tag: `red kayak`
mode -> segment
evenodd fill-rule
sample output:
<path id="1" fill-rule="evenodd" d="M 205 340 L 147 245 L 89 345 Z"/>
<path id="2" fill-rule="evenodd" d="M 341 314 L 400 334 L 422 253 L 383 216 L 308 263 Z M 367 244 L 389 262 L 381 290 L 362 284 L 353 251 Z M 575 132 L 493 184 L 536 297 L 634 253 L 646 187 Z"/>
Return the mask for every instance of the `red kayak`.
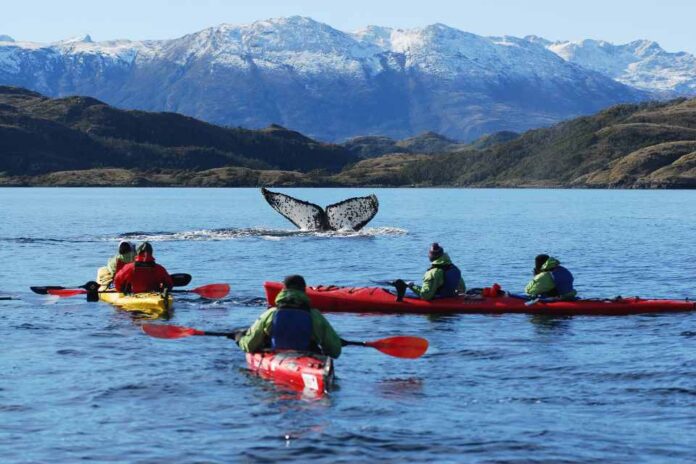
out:
<path id="1" fill-rule="evenodd" d="M 692 311 L 696 310 L 696 302 L 687 300 L 642 299 L 638 297 L 607 299 L 592 299 L 569 301 L 548 301 L 529 302 L 523 299 L 508 296 L 486 297 L 478 295 L 465 295 L 449 298 L 439 298 L 429 301 L 413 298 L 405 297 L 402 302 L 397 302 L 395 294 L 386 289 L 378 287 L 353 287 L 319 286 L 307 288 L 307 293 L 314 308 L 329 312 L 385 313 L 437 314 L 448 313 L 466 313 L 491 314 L 514 313 L 573 315 L 628 315 L 646 313 L 677 312 Z M 281 282 L 265 282 L 264 286 L 269 307 L 273 304 L 277 295 L 283 287 Z"/>
<path id="2" fill-rule="evenodd" d="M 332 358 L 317 354 L 288 351 L 276 352 L 246 353 L 246 359 L 249 369 L 257 373 L 262 377 L 271 380 L 280 385 L 291 388 L 293 390 L 320 396 L 329 390 L 333 382 L 334 374 Z"/>

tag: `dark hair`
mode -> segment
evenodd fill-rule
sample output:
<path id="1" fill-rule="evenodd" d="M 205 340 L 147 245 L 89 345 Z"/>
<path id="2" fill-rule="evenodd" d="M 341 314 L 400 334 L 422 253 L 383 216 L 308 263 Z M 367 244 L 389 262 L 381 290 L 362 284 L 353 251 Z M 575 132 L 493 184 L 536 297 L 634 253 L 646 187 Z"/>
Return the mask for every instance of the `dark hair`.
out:
<path id="1" fill-rule="evenodd" d="M 153 249 L 150 243 L 146 241 L 140 244 L 137 248 L 137 253 L 139 254 L 144 253 L 152 255 L 153 251 Z"/>
<path id="2" fill-rule="evenodd" d="M 131 252 L 132 252 L 132 247 L 131 243 L 126 241 L 122 241 L 119 245 L 118 252 L 120 254 L 125 254 Z"/>
<path id="3" fill-rule="evenodd" d="M 536 270 L 540 270 L 543 265 L 545 264 L 549 257 L 549 255 L 545 254 L 540 254 L 535 257 L 535 266 Z"/>
<path id="4" fill-rule="evenodd" d="M 283 284 L 286 289 L 290 289 L 304 291 L 306 287 L 306 283 L 304 278 L 300 275 L 290 275 L 284 278 Z"/>

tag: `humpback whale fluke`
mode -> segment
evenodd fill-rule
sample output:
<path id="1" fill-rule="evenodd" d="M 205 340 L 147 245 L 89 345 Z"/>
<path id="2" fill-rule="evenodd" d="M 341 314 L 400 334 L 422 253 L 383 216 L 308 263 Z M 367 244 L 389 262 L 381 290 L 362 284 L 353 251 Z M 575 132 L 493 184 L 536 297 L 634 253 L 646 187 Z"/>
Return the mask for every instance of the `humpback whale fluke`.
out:
<path id="1" fill-rule="evenodd" d="M 269 205 L 300 229 L 324 231 L 346 229 L 359 230 L 367 224 L 377 213 L 379 204 L 376 195 L 350 198 L 328 206 L 324 209 L 315 204 L 294 198 L 287 195 L 261 188 L 262 193 Z"/>

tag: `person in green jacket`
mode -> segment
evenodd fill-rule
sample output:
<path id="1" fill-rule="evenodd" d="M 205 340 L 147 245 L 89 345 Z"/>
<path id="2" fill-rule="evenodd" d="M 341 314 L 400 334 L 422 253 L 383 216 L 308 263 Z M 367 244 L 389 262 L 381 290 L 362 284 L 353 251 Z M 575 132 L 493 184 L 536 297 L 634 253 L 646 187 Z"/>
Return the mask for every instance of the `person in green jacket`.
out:
<path id="1" fill-rule="evenodd" d="M 465 283 L 461 276 L 461 272 L 457 266 L 453 264 L 449 256 L 438 243 L 433 243 L 430 248 L 428 255 L 431 265 L 424 275 L 422 285 L 417 285 L 413 283 L 404 284 L 402 280 L 395 283 L 398 292 L 399 287 L 404 285 L 409 288 L 422 299 L 427 300 L 431 300 L 437 297 L 453 297 L 460 293 L 464 293 L 466 289 Z"/>
<path id="2" fill-rule="evenodd" d="M 233 337 L 241 349 L 246 352 L 256 352 L 268 349 L 277 350 L 309 351 L 327 355 L 333 358 L 337 358 L 341 355 L 342 341 L 331 325 L 319 311 L 310 307 L 310 301 L 305 292 L 306 284 L 304 278 L 299 275 L 292 275 L 285 278 L 284 287 L 275 299 L 275 306 L 265 311 L 249 329 L 236 332 Z"/>
<path id="3" fill-rule="evenodd" d="M 545 254 L 540 254 L 535 259 L 534 277 L 526 286 L 525 291 L 530 297 L 553 298 L 558 298 L 564 300 L 570 300 L 574 299 L 577 293 L 573 287 L 574 277 L 565 267 L 561 266 L 560 260 Z"/>
<path id="4" fill-rule="evenodd" d="M 110 286 L 116 273 L 127 264 L 134 261 L 136 254 L 133 244 L 127 241 L 120 241 L 118 249 L 118 253 L 109 259 L 106 266 L 98 269 L 97 277 L 97 281 L 101 286 L 100 290 L 105 290 Z"/>

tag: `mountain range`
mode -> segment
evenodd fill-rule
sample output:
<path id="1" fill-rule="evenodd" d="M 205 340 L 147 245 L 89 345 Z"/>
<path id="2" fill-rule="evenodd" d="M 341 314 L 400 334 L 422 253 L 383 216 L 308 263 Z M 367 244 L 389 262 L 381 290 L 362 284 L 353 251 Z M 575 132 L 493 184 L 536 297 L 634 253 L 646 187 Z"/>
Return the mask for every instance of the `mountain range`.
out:
<path id="1" fill-rule="evenodd" d="M 593 113 L 612 104 L 696 93 L 696 61 L 691 54 L 666 52 L 653 42 L 641 41 L 618 46 L 599 41 L 553 42 L 537 37 L 483 37 L 439 24 L 408 30 L 371 26 L 350 34 L 304 17 L 288 17 L 240 25 L 224 24 L 171 40 L 95 42 L 88 36 L 47 44 L 19 41 L 0 35 L 0 84 L 24 87 L 54 97 L 77 95 L 92 97 L 119 108 L 176 112 L 222 126 L 261 128 L 276 123 L 316 139 L 339 141 L 358 136 L 384 136 L 401 140 L 430 130 L 456 141 L 469 141 L 500 130 L 517 132 L 550 125 L 570 117 Z"/>

